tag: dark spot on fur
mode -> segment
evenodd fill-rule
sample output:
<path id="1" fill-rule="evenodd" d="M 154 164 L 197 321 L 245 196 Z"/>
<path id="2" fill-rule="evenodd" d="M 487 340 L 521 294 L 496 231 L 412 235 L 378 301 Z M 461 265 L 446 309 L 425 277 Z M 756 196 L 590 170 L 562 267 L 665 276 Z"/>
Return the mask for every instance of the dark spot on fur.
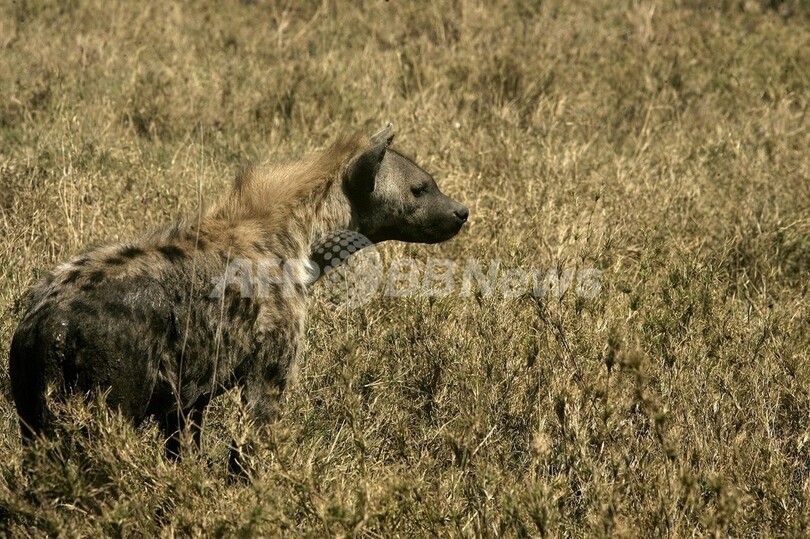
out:
<path id="1" fill-rule="evenodd" d="M 106 264 L 115 266 L 116 265 L 121 265 L 125 263 L 125 260 L 120 257 L 115 256 L 108 258 L 105 262 Z"/>
<path id="2" fill-rule="evenodd" d="M 80 286 L 80 290 L 87 291 L 95 289 L 97 285 L 103 281 L 105 277 L 105 273 L 101 270 L 96 270 L 89 274 L 87 281 Z"/>
<path id="3" fill-rule="evenodd" d="M 104 309 L 106 313 L 116 317 L 125 318 L 132 318 L 132 310 L 127 306 L 123 304 L 116 302 L 110 302 L 104 305 Z"/>
<path id="4" fill-rule="evenodd" d="M 92 316 L 96 316 L 97 310 L 95 306 L 85 301 L 77 299 L 71 302 L 70 305 L 71 310 L 84 314 Z"/>
<path id="5" fill-rule="evenodd" d="M 167 245 L 158 248 L 158 251 L 170 262 L 177 262 L 185 259 L 187 255 L 184 250 L 177 246 L 173 245 Z"/>
<path id="6" fill-rule="evenodd" d="M 234 319 L 238 317 L 244 317 L 246 304 L 247 302 L 241 298 L 237 297 L 232 297 L 228 307 L 228 315 L 230 319 Z"/>
<path id="7" fill-rule="evenodd" d="M 70 284 L 76 281 L 81 274 L 81 270 L 73 270 L 69 272 L 68 272 L 62 282 L 63 286 L 64 285 Z"/>
<path id="8" fill-rule="evenodd" d="M 282 247 L 287 255 L 290 255 L 296 252 L 296 246 L 291 236 L 285 233 L 281 233 L 276 236 L 278 242 Z"/>
<path id="9" fill-rule="evenodd" d="M 281 314 L 286 312 L 286 306 L 287 308 L 286 302 L 280 290 L 275 293 L 272 296 L 273 301 L 275 309 L 277 314 Z"/>
<path id="10" fill-rule="evenodd" d="M 74 261 L 73 260 L 73 265 L 79 267 L 86 265 L 89 261 L 90 259 L 87 257 L 82 257 L 78 259 Z"/>
<path id="11" fill-rule="evenodd" d="M 146 252 L 142 249 L 137 247 L 128 247 L 121 251 L 120 256 L 126 259 L 133 259 L 137 257 L 141 256 Z"/>
<path id="12" fill-rule="evenodd" d="M 203 237 L 198 237 L 197 234 L 192 231 L 186 235 L 186 239 L 192 246 L 196 248 L 196 250 L 202 250 L 206 248 L 207 242 Z"/>

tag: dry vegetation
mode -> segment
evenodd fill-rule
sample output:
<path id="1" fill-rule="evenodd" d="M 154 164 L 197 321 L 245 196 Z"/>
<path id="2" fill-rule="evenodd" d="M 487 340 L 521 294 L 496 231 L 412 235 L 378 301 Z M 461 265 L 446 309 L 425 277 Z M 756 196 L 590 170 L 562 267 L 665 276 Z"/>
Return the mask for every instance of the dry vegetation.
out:
<path id="1" fill-rule="evenodd" d="M 807 535 L 810 531 L 810 134 L 806 112 L 810 101 L 810 8 L 805 2 L 699 1 L 482 2 L 461 0 L 413 4 L 405 2 L 131 2 L 21 0 L 0 6 L 0 217 L 4 228 L 0 290 L 0 454 L 0 528 L 10 535 L 250 535 L 467 536 Z M 478 259 L 521 268 L 599 268 L 603 290 L 594 299 L 486 296 L 378 298 L 359 308 L 335 307 L 316 292 L 299 383 L 283 398 L 284 410 L 257 458 L 258 478 L 251 486 L 226 481 L 226 444 L 237 427 L 233 394 L 221 398 L 207 416 L 202 453 L 175 464 L 165 461 L 156 425 L 134 429 L 103 409 L 72 404 L 58 439 L 24 454 L 8 392 L 7 354 L 22 292 L 42 273 L 84 246 L 130 237 L 190 212 L 219 192 L 245 161 L 291 159 L 322 146 L 340 131 L 375 130 L 390 119 L 399 126 L 399 145 L 433 172 L 444 190 L 471 207 L 471 226 L 451 243 L 435 246 L 384 245 L 383 257 Z"/>

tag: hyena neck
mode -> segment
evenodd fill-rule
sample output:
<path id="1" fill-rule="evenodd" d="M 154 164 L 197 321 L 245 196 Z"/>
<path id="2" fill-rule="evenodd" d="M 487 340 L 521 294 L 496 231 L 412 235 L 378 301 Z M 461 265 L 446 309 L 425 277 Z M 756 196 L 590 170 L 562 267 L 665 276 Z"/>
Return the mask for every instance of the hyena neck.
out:
<path id="1" fill-rule="evenodd" d="M 336 231 L 351 229 L 353 225 L 351 208 L 350 203 L 343 192 L 339 182 L 334 182 L 323 191 L 313 193 L 294 208 L 291 213 L 290 218 L 282 234 L 286 234 L 290 238 L 291 248 L 289 254 L 298 258 L 308 258 L 314 246 Z"/>

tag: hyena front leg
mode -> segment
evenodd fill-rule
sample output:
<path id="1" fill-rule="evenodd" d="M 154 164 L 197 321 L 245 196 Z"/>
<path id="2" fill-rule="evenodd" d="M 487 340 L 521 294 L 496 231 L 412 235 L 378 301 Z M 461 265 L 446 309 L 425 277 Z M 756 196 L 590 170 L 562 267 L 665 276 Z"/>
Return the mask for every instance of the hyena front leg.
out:
<path id="1" fill-rule="evenodd" d="M 199 407 L 194 407 L 189 410 L 183 411 L 178 410 L 170 412 L 159 419 L 159 425 L 164 435 L 166 456 L 171 460 L 177 460 L 181 457 L 182 439 L 183 435 L 187 432 L 191 435 L 194 446 L 199 450 L 201 446 L 201 429 L 203 417 L 203 406 Z"/>
<path id="2" fill-rule="evenodd" d="M 293 378 L 304 333 L 306 311 L 293 311 L 292 316 L 271 318 L 263 320 L 259 324 L 269 329 L 258 334 L 253 346 L 254 353 L 250 361 L 241 367 L 238 379 L 238 384 L 241 390 L 242 413 L 240 429 L 230 451 L 229 468 L 234 475 L 250 479 L 251 471 L 248 461 L 253 450 L 251 436 L 267 439 L 267 430 L 275 418 L 280 397 L 287 385 L 289 378 Z"/>
<path id="3" fill-rule="evenodd" d="M 241 393 L 242 411 L 239 430 L 232 442 L 229 458 L 229 471 L 235 476 L 249 480 L 252 474 L 252 467 L 249 462 L 254 452 L 253 438 L 266 439 L 266 433 L 275 418 L 279 400 L 284 387 L 284 382 L 275 377 L 269 379 L 265 378 L 261 380 L 253 379 L 243 384 Z"/>
<path id="4" fill-rule="evenodd" d="M 267 439 L 266 435 L 271 423 L 276 419 L 279 400 L 287 383 L 287 378 L 297 346 L 280 357 L 274 357 L 269 362 L 257 361 L 253 372 L 240 380 L 240 396 L 242 404 L 239 429 L 232 443 L 229 461 L 229 470 L 235 475 L 246 479 L 250 478 L 252 471 L 249 462 L 254 450 L 254 438 Z M 278 344 L 269 348 L 278 350 Z"/>

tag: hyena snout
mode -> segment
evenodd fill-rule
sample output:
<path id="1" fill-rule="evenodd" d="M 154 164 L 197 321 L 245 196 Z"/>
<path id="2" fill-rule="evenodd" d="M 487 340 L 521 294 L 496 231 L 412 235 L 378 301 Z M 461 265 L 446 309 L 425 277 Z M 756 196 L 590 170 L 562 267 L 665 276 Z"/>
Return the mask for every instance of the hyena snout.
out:
<path id="1" fill-rule="evenodd" d="M 459 233 L 469 217 L 469 211 L 465 206 L 454 200 L 442 194 L 441 197 L 445 199 L 442 204 L 438 204 L 432 209 L 433 219 L 428 218 L 426 225 L 423 229 L 426 232 L 424 240 L 428 243 L 435 243 L 448 240 Z"/>
<path id="2" fill-rule="evenodd" d="M 459 204 L 458 208 L 454 209 L 454 214 L 459 222 L 459 227 L 464 224 L 468 220 L 469 212 L 467 208 Z"/>

